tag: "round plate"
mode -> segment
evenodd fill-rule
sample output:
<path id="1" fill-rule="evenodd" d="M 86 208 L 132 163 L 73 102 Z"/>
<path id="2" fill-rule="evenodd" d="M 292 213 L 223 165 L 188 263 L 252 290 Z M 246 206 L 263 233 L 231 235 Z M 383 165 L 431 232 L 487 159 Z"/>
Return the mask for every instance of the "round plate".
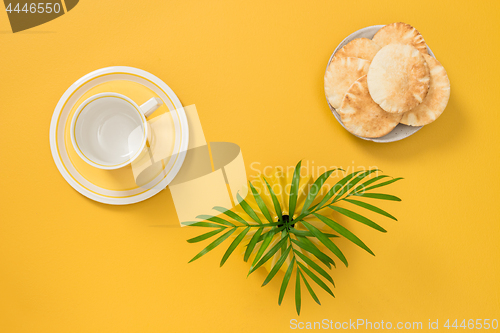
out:
<path id="1" fill-rule="evenodd" d="M 367 138 L 363 137 L 353 134 L 357 137 L 365 140 L 384 143 L 398 141 L 410 136 L 422 128 L 422 126 L 417 127 L 404 125 L 405 124 L 398 124 L 392 131 L 384 136 L 377 138 Z M 325 72 L 325 76 L 328 68 L 336 52 L 342 48 L 345 45 L 354 39 L 359 38 L 365 38 L 372 39 L 376 32 L 381 29 L 385 25 L 376 25 L 361 29 L 353 33 L 343 40 L 337 47 L 334 51 L 329 60 Z M 345 128 L 344 124 L 342 123 L 341 118 L 333 106 L 331 106 L 327 98 L 327 102 L 333 114 L 339 123 Z M 433 53 L 427 45 L 427 50 L 431 56 L 435 57 Z"/>
<path id="2" fill-rule="evenodd" d="M 58 102 L 53 115 L 50 128 L 50 143 L 52 155 L 57 167 L 67 182 L 78 192 L 91 199 L 102 203 L 118 205 L 131 204 L 145 200 L 160 192 L 172 181 L 182 166 L 188 145 L 189 135 L 188 122 L 181 103 L 173 91 L 159 78 L 145 71 L 130 67 L 118 66 L 100 69 L 86 75 L 70 86 Z M 172 157 L 162 163 L 162 169 L 148 182 L 144 185 L 138 186 L 135 181 L 132 170 L 131 165 L 115 170 L 102 170 L 91 166 L 81 159 L 75 151 L 71 143 L 70 132 L 70 125 L 73 114 L 81 103 L 90 96 L 98 93 L 110 91 L 120 93 L 127 96 L 140 105 L 153 96 L 159 98 L 164 102 L 148 119 L 164 114 L 171 117 L 172 125 L 170 137 Z"/>

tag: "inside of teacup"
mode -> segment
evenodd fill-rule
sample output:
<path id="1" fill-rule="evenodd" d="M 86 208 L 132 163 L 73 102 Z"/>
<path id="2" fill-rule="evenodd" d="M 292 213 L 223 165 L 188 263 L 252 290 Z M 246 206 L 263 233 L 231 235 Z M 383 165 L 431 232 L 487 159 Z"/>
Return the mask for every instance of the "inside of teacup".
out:
<path id="1" fill-rule="evenodd" d="M 125 99 L 113 96 L 105 96 L 90 101 L 81 111 L 75 123 L 74 133 L 77 145 L 80 151 L 87 159 L 96 164 L 107 167 L 119 166 L 130 161 L 139 153 L 143 146 L 146 139 L 146 130 L 143 123 L 143 118 L 140 110 L 134 105 Z"/>

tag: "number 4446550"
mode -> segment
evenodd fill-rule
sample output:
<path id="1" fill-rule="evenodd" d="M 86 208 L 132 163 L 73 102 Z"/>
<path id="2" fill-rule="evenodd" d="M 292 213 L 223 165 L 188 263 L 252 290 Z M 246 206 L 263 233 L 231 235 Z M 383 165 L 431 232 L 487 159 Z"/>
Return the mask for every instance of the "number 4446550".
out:
<path id="1" fill-rule="evenodd" d="M 455 319 L 453 323 L 450 325 L 450 319 L 448 319 L 444 325 L 444 327 L 449 329 L 452 328 L 459 329 L 457 328 L 468 329 L 497 329 L 498 327 L 498 320 L 496 319 L 475 319 L 477 320 L 471 319 L 468 320 L 464 319 L 459 325 L 459 323 L 458 319 Z"/>
<path id="2" fill-rule="evenodd" d="M 29 6 L 26 2 L 22 8 L 21 8 L 19 3 L 16 4 L 14 8 L 12 8 L 13 3 L 9 3 L 5 10 L 9 13 L 21 13 L 21 12 L 34 14 L 35 13 L 59 13 L 61 10 L 61 5 L 58 3 L 30 3 Z"/>

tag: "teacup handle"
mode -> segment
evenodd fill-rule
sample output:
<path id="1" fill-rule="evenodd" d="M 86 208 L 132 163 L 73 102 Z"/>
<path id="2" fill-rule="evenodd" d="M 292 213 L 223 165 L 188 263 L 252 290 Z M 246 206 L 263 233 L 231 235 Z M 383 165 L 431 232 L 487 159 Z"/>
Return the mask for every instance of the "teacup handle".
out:
<path id="1" fill-rule="evenodd" d="M 140 106 L 140 108 L 146 118 L 150 116 L 159 106 L 163 104 L 162 100 L 159 98 L 153 97 L 146 102 Z"/>

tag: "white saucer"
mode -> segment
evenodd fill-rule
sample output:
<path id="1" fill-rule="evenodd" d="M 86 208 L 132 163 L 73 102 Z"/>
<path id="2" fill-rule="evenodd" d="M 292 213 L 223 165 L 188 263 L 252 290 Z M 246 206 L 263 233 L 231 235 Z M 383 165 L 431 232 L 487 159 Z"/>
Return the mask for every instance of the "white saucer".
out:
<path id="1" fill-rule="evenodd" d="M 86 75 L 78 80 L 68 88 L 59 101 L 56 107 L 52 118 L 50 130 L 50 143 L 52 155 L 58 169 L 69 184 L 80 193 L 91 199 L 102 203 L 118 205 L 131 204 L 145 200 L 160 192 L 171 182 L 179 171 L 184 161 L 189 139 L 189 129 L 187 119 L 181 104 L 174 92 L 159 78 L 145 71 L 131 67 L 118 66 L 100 69 Z M 174 129 L 172 134 L 173 148 L 174 153 L 170 159 L 164 163 L 163 168 L 159 174 L 147 184 L 140 186 L 134 185 L 127 188 L 117 188 L 116 184 L 124 174 L 129 182 L 132 176 L 131 170 L 123 170 L 119 171 L 106 180 L 107 174 L 94 175 L 93 180 L 88 177 L 90 173 L 107 171 L 103 170 L 93 171 L 90 166 L 82 164 L 72 152 L 73 147 L 66 133 L 71 114 L 87 92 L 104 84 L 109 84 L 116 81 L 142 86 L 141 88 L 148 89 L 148 93 L 154 94 L 161 99 L 171 116 Z M 113 183 L 112 187 L 105 188 L 106 181 Z M 130 171 L 130 178 L 127 172 Z"/>
<path id="2" fill-rule="evenodd" d="M 357 137 L 365 140 L 384 143 L 398 141 L 403 139 L 412 135 L 422 128 L 422 126 L 417 127 L 409 126 L 402 124 L 398 124 L 392 131 L 384 136 L 377 138 L 367 138 L 363 137 L 353 134 Z M 376 32 L 381 29 L 385 25 L 377 25 L 373 26 L 370 26 L 359 30 L 353 33 L 343 40 L 337 47 L 334 51 L 329 60 L 325 72 L 325 74 L 336 52 L 342 48 L 345 45 L 354 39 L 359 38 L 365 38 L 372 39 Z M 345 128 L 344 124 L 342 123 L 341 118 L 333 106 L 331 106 L 327 98 L 327 102 L 333 114 L 339 123 Z M 435 57 L 433 53 L 427 45 L 427 50 L 432 57 Z"/>

